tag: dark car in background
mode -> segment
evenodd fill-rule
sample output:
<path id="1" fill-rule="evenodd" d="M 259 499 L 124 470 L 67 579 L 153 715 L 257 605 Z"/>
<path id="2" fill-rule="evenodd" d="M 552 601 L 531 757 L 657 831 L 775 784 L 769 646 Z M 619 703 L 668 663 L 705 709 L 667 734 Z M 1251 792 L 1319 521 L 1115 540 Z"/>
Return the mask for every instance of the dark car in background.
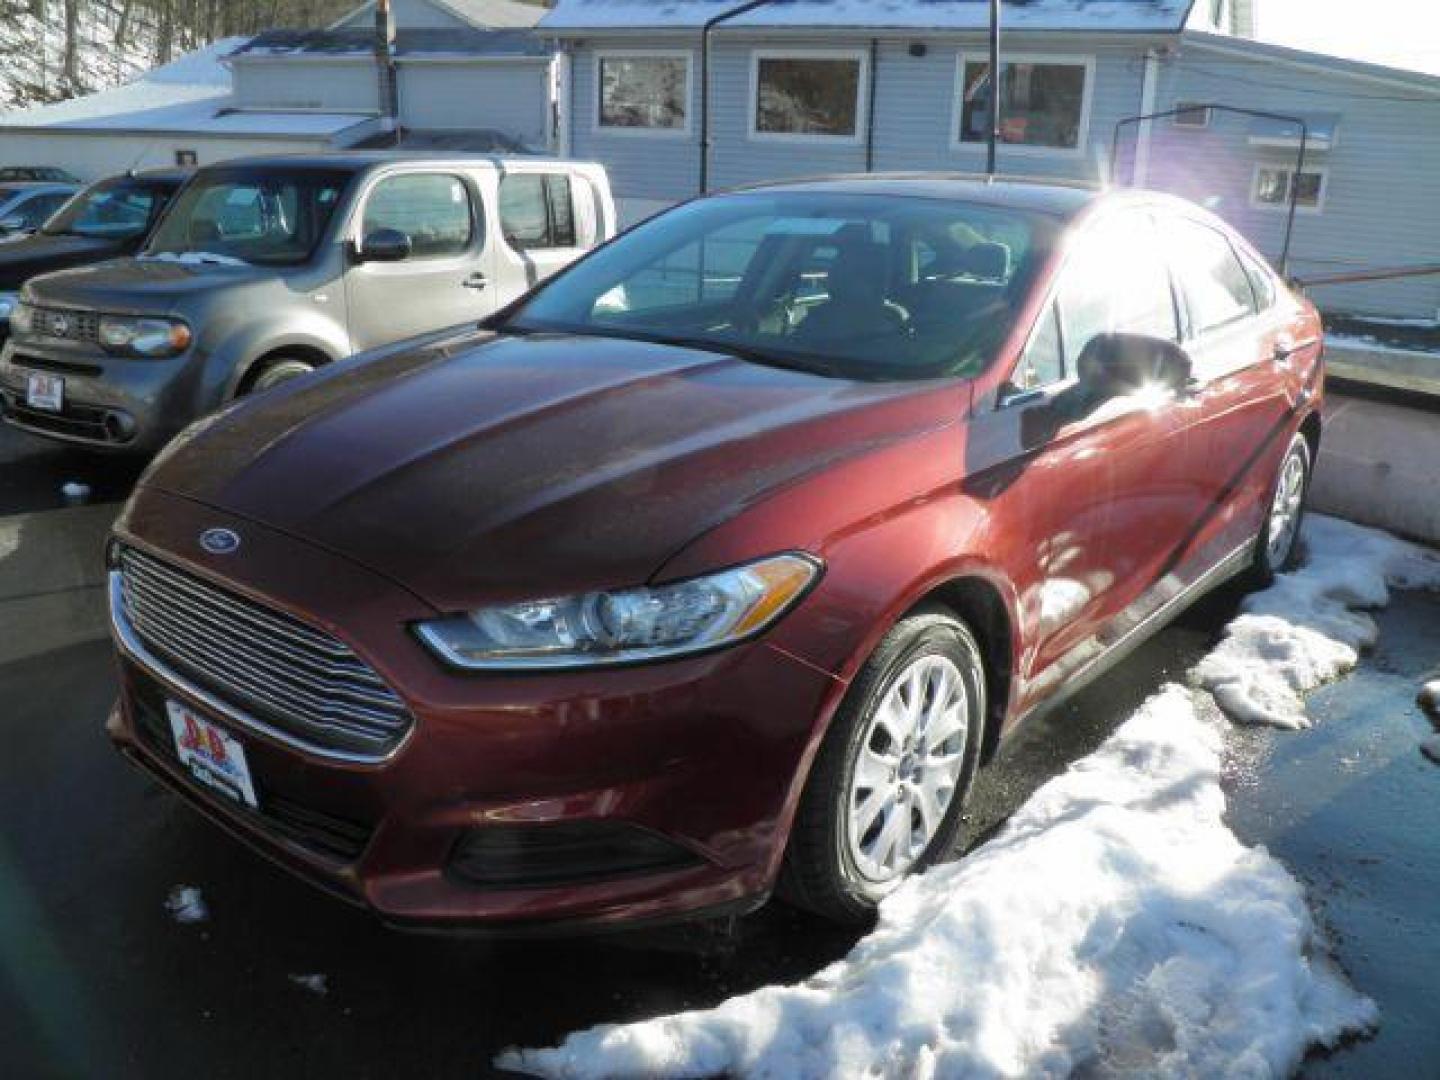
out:
<path id="1" fill-rule="evenodd" d="M 80 180 L 66 170 L 50 166 L 0 166 L 0 183 L 18 183 L 51 182 L 79 184 Z"/>
<path id="2" fill-rule="evenodd" d="M 34 232 L 80 189 L 78 185 L 65 183 L 0 183 L 0 242 L 17 238 Z"/>
<path id="3" fill-rule="evenodd" d="M 1320 429 L 1323 370 L 1320 318 L 1239 235 L 1207 211 L 1171 197 L 1031 182 L 874 176 L 777 184 L 689 203 L 640 225 L 473 330 L 280 387 L 197 426 L 164 451 L 125 508 L 107 555 L 122 691 L 108 728 L 123 752 L 230 830 L 294 871 L 407 927 L 515 930 L 570 923 L 611 925 L 755 906 L 775 890 L 835 920 L 862 921 L 901 880 L 953 851 L 971 778 L 1005 733 L 1104 670 L 1209 589 L 1240 574 L 1262 581 L 1291 560 Z"/>
<path id="4" fill-rule="evenodd" d="M 24 283 L 39 275 L 127 255 L 139 250 L 153 229 L 170 199 L 191 175 L 191 169 L 157 169 L 123 175 L 97 182 L 76 195 L 33 234 L 0 246 L 0 346 L 8 339 L 10 319 Z"/>

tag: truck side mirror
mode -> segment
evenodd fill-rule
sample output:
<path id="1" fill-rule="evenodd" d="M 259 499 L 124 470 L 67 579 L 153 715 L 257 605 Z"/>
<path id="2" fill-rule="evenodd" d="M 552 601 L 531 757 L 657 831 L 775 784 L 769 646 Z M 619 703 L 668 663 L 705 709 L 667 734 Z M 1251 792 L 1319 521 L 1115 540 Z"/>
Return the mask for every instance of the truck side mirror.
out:
<path id="1" fill-rule="evenodd" d="M 355 254 L 356 261 L 361 263 L 372 262 L 394 263 L 406 260 L 413 254 L 413 243 L 409 235 L 398 230 L 387 228 L 380 228 L 369 233 L 357 247 Z"/>

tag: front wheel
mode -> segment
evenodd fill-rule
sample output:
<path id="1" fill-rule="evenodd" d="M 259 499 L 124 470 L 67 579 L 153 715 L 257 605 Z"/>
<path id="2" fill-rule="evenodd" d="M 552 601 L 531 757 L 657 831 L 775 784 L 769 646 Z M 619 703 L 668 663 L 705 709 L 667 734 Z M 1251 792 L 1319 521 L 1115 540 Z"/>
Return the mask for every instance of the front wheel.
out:
<path id="1" fill-rule="evenodd" d="M 1251 574 L 1254 584 L 1262 586 L 1271 584 L 1276 574 L 1293 567 L 1298 553 L 1298 538 L 1303 521 L 1313 462 L 1309 441 L 1298 432 L 1293 438 L 1281 463 L 1272 491 L 1271 501 L 1257 543 Z"/>
<path id="2" fill-rule="evenodd" d="M 240 396 L 263 392 L 290 380 L 310 374 L 316 369 L 314 364 L 307 360 L 296 357 L 280 355 L 267 360 L 253 373 L 247 378 L 240 391 Z"/>
<path id="3" fill-rule="evenodd" d="M 802 797 L 779 888 L 789 901 L 840 923 L 860 925 L 872 917 L 879 901 L 908 876 L 946 857 L 960 833 L 962 808 L 978 763 L 986 706 L 986 686 L 982 654 L 970 629 L 947 613 L 933 612 L 908 616 L 890 631 L 857 677 L 826 735 Z"/>

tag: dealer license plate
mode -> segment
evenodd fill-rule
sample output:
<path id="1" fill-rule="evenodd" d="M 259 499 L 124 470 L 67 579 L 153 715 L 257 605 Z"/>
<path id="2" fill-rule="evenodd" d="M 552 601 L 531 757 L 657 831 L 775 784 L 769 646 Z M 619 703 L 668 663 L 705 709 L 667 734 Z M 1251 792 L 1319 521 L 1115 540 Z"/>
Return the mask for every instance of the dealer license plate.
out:
<path id="1" fill-rule="evenodd" d="M 27 378 L 27 404 L 30 408 L 58 413 L 63 410 L 64 390 L 64 379 L 58 376 L 37 372 L 29 372 Z"/>
<path id="2" fill-rule="evenodd" d="M 252 808 L 259 806 L 243 746 L 224 730 L 177 702 L 169 701 L 167 710 L 178 756 L 181 762 L 198 782 Z"/>

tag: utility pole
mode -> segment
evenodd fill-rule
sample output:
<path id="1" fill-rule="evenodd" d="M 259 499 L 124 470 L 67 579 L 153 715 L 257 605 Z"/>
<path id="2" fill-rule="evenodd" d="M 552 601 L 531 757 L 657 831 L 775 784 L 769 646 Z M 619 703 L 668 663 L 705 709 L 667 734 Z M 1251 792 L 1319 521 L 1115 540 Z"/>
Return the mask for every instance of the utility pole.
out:
<path id="1" fill-rule="evenodd" d="M 996 173 L 996 156 L 1000 127 L 1000 98 L 1001 94 L 1000 49 L 1001 0 L 990 0 L 989 55 L 990 122 L 987 144 L 987 176 L 993 177 Z"/>

